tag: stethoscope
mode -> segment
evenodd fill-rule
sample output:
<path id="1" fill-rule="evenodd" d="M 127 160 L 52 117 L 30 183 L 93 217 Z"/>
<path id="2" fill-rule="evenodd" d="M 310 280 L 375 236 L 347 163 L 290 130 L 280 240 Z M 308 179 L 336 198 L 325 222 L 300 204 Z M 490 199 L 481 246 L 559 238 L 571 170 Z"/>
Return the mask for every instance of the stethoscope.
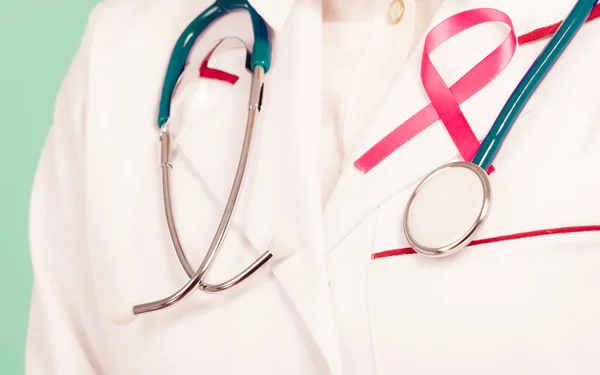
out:
<path id="1" fill-rule="evenodd" d="M 231 278 L 220 283 L 206 283 L 205 278 L 225 240 L 237 204 L 240 191 L 248 164 L 255 124 L 261 110 L 264 85 L 263 79 L 270 67 L 272 49 L 268 26 L 246 0 L 218 0 L 192 21 L 180 36 L 172 52 L 162 90 L 158 118 L 158 126 L 160 131 L 162 186 L 165 214 L 172 242 L 179 262 L 190 280 L 176 292 L 160 300 L 136 305 L 129 309 L 115 312 L 113 319 L 116 323 L 125 324 L 130 322 L 138 315 L 167 308 L 177 303 L 187 296 L 196 288 L 207 293 L 216 293 L 225 291 L 242 282 L 254 274 L 273 258 L 271 251 L 266 251 L 246 268 Z M 171 172 L 172 139 L 169 124 L 172 97 L 185 67 L 193 45 L 202 32 L 215 21 L 228 13 L 237 10 L 246 10 L 251 17 L 254 37 L 254 42 L 249 67 L 252 72 L 252 79 L 249 97 L 247 121 L 242 147 L 236 172 L 229 196 L 222 216 L 206 255 L 198 268 L 194 270 L 187 258 L 180 242 L 173 213 L 170 182 Z"/>
<path id="2" fill-rule="evenodd" d="M 521 80 L 502 109 L 471 162 L 455 162 L 444 165 L 429 173 L 416 187 L 409 199 L 404 214 L 403 229 L 410 246 L 419 254 L 431 257 L 441 257 L 455 253 L 467 246 L 483 224 L 488 215 L 491 203 L 491 186 L 487 172 L 508 134 L 530 98 L 583 25 L 596 4 L 598 0 L 579 0 L 559 28 Z"/>
<path id="3" fill-rule="evenodd" d="M 136 305 L 124 312 L 117 313 L 113 320 L 118 323 L 128 323 L 138 315 L 167 308 L 179 302 L 196 288 L 207 293 L 217 293 L 225 291 L 241 283 L 266 265 L 273 257 L 272 251 L 266 251 L 246 268 L 228 280 L 215 284 L 207 283 L 205 279 L 226 237 L 236 205 L 248 163 L 255 123 L 261 108 L 264 85 L 263 78 L 270 68 L 271 56 L 271 45 L 268 26 L 246 0 L 218 0 L 191 22 L 178 39 L 171 56 L 162 90 L 158 119 L 158 126 L 160 130 L 161 164 L 164 208 L 171 239 L 179 262 L 190 280 L 176 292 L 165 298 L 155 301 Z M 179 239 L 172 208 L 170 183 L 172 146 L 169 124 L 172 97 L 182 74 L 192 48 L 199 35 L 212 23 L 224 15 L 235 10 L 246 10 L 251 17 L 254 35 L 254 42 L 250 62 L 252 77 L 244 139 L 233 184 L 220 221 L 208 250 L 200 266 L 195 271 L 187 258 Z M 467 246 L 486 218 L 491 204 L 491 185 L 486 171 L 490 167 L 508 133 L 529 99 L 589 16 L 597 0 L 579 0 L 573 9 L 516 88 L 500 113 L 472 161 L 450 163 L 438 168 L 426 176 L 418 185 L 410 197 L 404 215 L 404 232 L 411 247 L 420 254 L 432 257 L 449 255 Z"/>

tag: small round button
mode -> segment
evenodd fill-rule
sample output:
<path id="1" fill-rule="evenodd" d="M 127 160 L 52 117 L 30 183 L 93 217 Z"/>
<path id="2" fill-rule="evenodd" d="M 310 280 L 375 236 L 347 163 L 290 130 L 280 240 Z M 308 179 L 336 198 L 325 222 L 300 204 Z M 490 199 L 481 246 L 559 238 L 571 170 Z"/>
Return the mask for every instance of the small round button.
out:
<path id="1" fill-rule="evenodd" d="M 399 23 L 402 19 L 404 15 L 405 11 L 405 3 L 401 0 L 392 0 L 388 7 L 387 17 L 389 23 L 394 24 Z"/>

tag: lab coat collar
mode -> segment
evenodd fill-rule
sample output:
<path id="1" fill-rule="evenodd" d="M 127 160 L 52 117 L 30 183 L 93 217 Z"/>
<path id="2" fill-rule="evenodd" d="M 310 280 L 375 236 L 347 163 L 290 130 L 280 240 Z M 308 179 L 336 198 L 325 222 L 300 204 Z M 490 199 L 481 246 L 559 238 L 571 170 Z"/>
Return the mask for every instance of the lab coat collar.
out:
<path id="1" fill-rule="evenodd" d="M 296 0 L 249 0 L 249 2 L 252 6 L 270 26 L 272 28 L 277 31 L 281 30 Z"/>

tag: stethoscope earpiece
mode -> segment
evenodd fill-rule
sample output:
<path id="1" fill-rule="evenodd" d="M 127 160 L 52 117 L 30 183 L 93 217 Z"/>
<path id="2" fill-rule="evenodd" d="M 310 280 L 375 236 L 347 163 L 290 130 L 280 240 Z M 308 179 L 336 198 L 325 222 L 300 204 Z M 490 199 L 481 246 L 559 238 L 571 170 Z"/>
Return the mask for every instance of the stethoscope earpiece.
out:
<path id="1" fill-rule="evenodd" d="M 281 260 L 301 251 L 302 249 L 299 236 L 295 234 L 295 232 L 288 230 L 281 230 L 277 232 L 269 246 L 269 251 L 273 256 L 277 260 Z"/>
<path id="2" fill-rule="evenodd" d="M 125 326 L 133 322 L 137 317 L 132 310 L 131 306 L 123 306 L 112 311 L 109 318 L 112 323 L 119 326 Z"/>

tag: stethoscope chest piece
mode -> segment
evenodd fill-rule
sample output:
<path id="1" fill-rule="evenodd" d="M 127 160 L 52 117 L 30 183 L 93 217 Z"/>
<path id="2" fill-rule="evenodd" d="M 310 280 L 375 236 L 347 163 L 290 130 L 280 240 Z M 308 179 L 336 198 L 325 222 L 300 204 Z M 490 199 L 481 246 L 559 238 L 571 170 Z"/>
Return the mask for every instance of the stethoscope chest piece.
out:
<path id="1" fill-rule="evenodd" d="M 467 246 L 486 218 L 491 200 L 491 190 L 487 173 L 478 166 L 469 162 L 453 162 L 445 165 L 433 171 L 422 180 L 409 198 L 404 214 L 404 232 L 410 245 L 417 253 L 430 257 L 440 257 L 450 255 Z"/>

